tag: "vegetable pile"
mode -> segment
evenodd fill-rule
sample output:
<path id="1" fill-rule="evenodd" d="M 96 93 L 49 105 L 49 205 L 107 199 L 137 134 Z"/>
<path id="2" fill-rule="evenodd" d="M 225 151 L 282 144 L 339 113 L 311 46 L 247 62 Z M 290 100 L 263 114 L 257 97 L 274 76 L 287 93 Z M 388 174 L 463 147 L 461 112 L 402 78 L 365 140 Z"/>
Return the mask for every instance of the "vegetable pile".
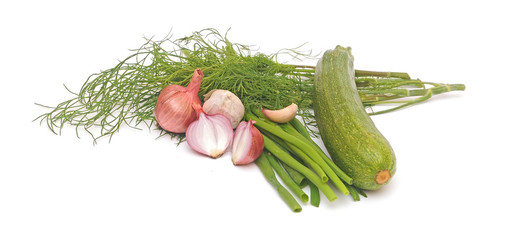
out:
<path id="1" fill-rule="evenodd" d="M 351 195 L 355 201 L 366 195 L 363 190 L 374 190 L 388 183 L 395 170 L 395 157 L 390 145 L 378 131 L 369 116 L 389 112 L 424 101 L 437 94 L 465 89 L 464 84 L 443 84 L 411 79 L 407 73 L 354 70 L 350 49 L 340 47 L 325 52 L 316 66 L 297 65 L 278 62 L 278 55 L 287 54 L 299 59 L 313 57 L 294 49 L 283 50 L 271 55 L 253 52 L 249 46 L 231 42 L 215 29 L 206 29 L 175 40 L 170 36 L 158 41 L 151 39 L 114 67 L 90 76 L 77 93 L 67 89 L 74 97 L 55 106 L 40 105 L 50 110 L 35 119 L 47 125 L 51 131 L 57 134 L 67 125 L 74 126 L 79 138 L 81 130 L 87 133 L 96 141 L 104 137 L 111 139 L 123 124 L 136 129 L 143 125 L 160 129 L 161 136 L 167 134 L 176 139 L 179 144 L 186 141 L 193 150 L 213 158 L 221 157 L 230 147 L 233 165 L 241 165 L 255 163 L 291 209 L 298 213 L 302 208 L 293 196 L 318 207 L 321 193 L 330 201 L 337 199 L 333 187 L 345 195 Z M 330 154 L 326 154 L 312 139 L 320 136 Z M 375 110 L 374 106 L 391 106 L 380 110 Z M 310 199 L 303 189 L 309 185 Z M 279 176 L 288 190 L 275 177 Z"/>

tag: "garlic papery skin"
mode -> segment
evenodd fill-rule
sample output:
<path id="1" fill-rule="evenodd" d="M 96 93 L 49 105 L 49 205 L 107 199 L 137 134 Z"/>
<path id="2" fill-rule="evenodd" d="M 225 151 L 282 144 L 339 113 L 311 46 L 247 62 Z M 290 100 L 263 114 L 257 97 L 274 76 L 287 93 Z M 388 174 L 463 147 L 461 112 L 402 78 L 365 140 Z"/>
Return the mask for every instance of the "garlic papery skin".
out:
<path id="1" fill-rule="evenodd" d="M 213 158 L 217 158 L 224 154 L 232 141 L 234 133 L 229 120 L 224 116 L 220 114 L 208 115 L 199 107 L 195 110 L 199 112 L 198 119 L 189 125 L 186 131 L 186 141 L 191 148 L 197 152 Z"/>
<path id="2" fill-rule="evenodd" d="M 158 96 L 156 108 L 154 114 L 159 126 L 166 131 L 177 133 L 184 133 L 190 124 L 197 119 L 197 114 L 192 105 L 201 103 L 198 93 L 202 81 L 203 75 L 201 69 L 196 69 L 187 87 L 183 87 L 175 84 L 165 87 Z"/>
<path id="3" fill-rule="evenodd" d="M 228 118 L 231 122 L 233 129 L 237 127 L 239 122 L 241 121 L 244 115 L 244 107 L 240 99 L 234 94 L 227 90 L 218 89 L 208 92 L 204 97 L 204 101 L 203 107 L 204 111 L 208 114 L 222 114 Z"/>
<path id="4" fill-rule="evenodd" d="M 292 103 L 292 104 L 282 109 L 278 110 L 272 110 L 262 109 L 262 113 L 270 120 L 277 123 L 286 123 L 292 120 L 296 115 L 298 110 L 298 106 L 294 103 Z"/>
<path id="5" fill-rule="evenodd" d="M 243 165 L 251 163 L 257 159 L 261 154 L 263 150 L 264 146 L 264 140 L 262 135 L 260 131 L 253 125 L 256 121 L 249 120 L 248 122 L 244 121 L 240 122 L 236 129 L 231 150 L 232 154 L 232 161 L 234 165 Z"/>

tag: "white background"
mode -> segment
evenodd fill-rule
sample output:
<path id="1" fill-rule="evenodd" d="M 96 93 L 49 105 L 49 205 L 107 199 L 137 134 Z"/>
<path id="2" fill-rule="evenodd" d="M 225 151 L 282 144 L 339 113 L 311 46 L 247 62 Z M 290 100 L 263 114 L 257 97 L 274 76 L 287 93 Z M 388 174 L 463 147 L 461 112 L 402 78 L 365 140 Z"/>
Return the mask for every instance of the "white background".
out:
<path id="1" fill-rule="evenodd" d="M 0 159 L 0 239 L 288 239 L 480 239 L 529 239 L 529 167 L 528 92 L 530 88 L 529 7 L 522 1 L 371 1 L 367 3 L 341 3 L 333 1 L 108 1 L 21 1 L 0 2 L 1 132 Z M 156 139 L 157 131 L 123 129 L 109 142 L 101 141 L 94 147 L 89 137 L 76 138 L 73 128 L 66 127 L 60 137 L 31 120 L 45 111 L 34 102 L 52 105 L 70 97 L 61 84 L 77 90 L 90 74 L 111 67 L 143 43 L 143 36 L 164 37 L 170 30 L 177 38 L 210 26 L 225 32 L 230 27 L 229 39 L 235 42 L 259 46 L 262 52 L 271 53 L 281 48 L 295 47 L 303 43 L 316 53 L 341 45 L 351 46 L 358 69 L 408 72 L 413 77 L 428 81 L 466 84 L 467 90 L 435 97 L 424 104 L 373 118 L 379 129 L 391 143 L 397 155 L 397 173 L 389 185 L 356 203 L 348 196 L 341 196 L 333 204 L 324 199 L 319 209 L 304 203 L 302 213 L 292 213 L 255 166 L 233 167 L 228 153 L 216 161 L 193 153 L 186 144 L 177 147 L 169 138 Z"/>

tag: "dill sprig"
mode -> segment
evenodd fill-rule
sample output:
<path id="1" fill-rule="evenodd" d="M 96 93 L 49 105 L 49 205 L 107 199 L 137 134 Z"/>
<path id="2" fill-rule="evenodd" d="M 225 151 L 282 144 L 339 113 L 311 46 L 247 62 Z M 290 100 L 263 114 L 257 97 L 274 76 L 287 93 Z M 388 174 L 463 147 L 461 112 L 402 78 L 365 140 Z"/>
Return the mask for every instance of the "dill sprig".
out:
<path id="1" fill-rule="evenodd" d="M 299 107 L 299 114 L 313 136 L 318 136 L 316 125 L 312 111 L 312 84 L 315 67 L 279 63 L 277 59 L 279 55 L 286 54 L 296 59 L 312 58 L 310 53 L 299 52 L 298 48 L 281 50 L 274 54 L 254 53 L 250 46 L 231 42 L 227 37 L 227 33 L 223 35 L 214 29 L 206 29 L 192 33 L 188 37 L 173 39 L 170 34 L 160 40 L 145 37 L 145 43 L 137 49 L 131 50 L 132 54 L 112 68 L 90 75 L 77 93 L 65 87 L 73 97 L 54 106 L 39 105 L 50 110 L 34 119 L 46 124 L 53 133 L 60 134 L 62 129 L 68 125 L 74 126 L 77 137 L 83 131 L 89 134 L 96 141 L 103 137 L 112 137 L 124 124 L 132 128 L 140 129 L 140 125 L 145 125 L 150 129 L 157 124 L 153 113 L 159 93 L 165 87 L 171 84 L 187 86 L 196 68 L 201 68 L 204 76 L 199 93 L 201 97 L 212 89 L 223 89 L 231 91 L 241 99 L 246 109 L 264 108 L 277 110 L 295 102 Z M 429 99 L 432 95 L 455 90 L 463 90 L 464 86 L 460 84 L 449 84 L 427 83 L 417 80 L 413 80 L 405 73 L 364 71 L 356 70 L 356 82 L 361 99 L 366 107 L 372 107 L 377 105 L 398 104 L 395 107 L 380 111 L 372 111 L 371 114 L 385 113 Z M 182 142 L 185 136 L 172 134 L 159 128 L 161 135 L 170 134 Z M 407 97 L 416 97 L 406 101 L 394 101 Z M 425 88 L 426 84 L 430 84 L 432 88 Z"/>
<path id="2" fill-rule="evenodd" d="M 214 89 L 227 89 L 240 97 L 246 109 L 261 107 L 271 109 L 277 109 L 294 102 L 303 110 L 301 114 L 307 119 L 312 119 L 311 115 L 305 116 L 311 106 L 311 82 L 303 80 L 307 74 L 297 71 L 295 66 L 279 63 L 274 60 L 278 53 L 270 55 L 260 53 L 252 54 L 249 46 L 233 43 L 214 29 L 207 29 L 193 33 L 187 37 L 172 40 L 170 34 L 161 40 L 145 39 L 147 41 L 140 48 L 132 50 L 132 54 L 111 68 L 89 76 L 78 93 L 66 88 L 74 96 L 70 99 L 60 103 L 54 107 L 37 104 L 51 110 L 35 119 L 47 125 L 52 132 L 59 134 L 66 125 L 74 125 L 78 138 L 81 131 L 86 131 L 95 141 L 108 135 L 110 140 L 123 124 L 136 129 L 143 123 L 150 128 L 156 123 L 153 113 L 159 92 L 165 87 L 171 84 L 187 86 L 195 68 L 201 68 L 204 76 L 199 94 L 201 96 Z M 294 51 L 284 50 L 290 54 L 301 54 Z"/>

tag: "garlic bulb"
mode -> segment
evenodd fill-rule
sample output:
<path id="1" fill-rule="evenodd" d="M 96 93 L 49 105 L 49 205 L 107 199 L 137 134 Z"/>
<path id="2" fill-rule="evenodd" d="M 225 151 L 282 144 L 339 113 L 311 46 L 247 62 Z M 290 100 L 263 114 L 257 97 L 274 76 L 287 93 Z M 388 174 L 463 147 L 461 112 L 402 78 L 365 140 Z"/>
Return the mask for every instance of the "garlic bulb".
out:
<path id="1" fill-rule="evenodd" d="M 261 154 L 263 150 L 264 146 L 264 139 L 260 131 L 255 127 L 253 125 L 256 121 L 249 120 L 248 122 L 242 121 L 238 126 L 235 132 L 232 147 L 232 161 L 234 165 L 241 165 L 248 164 L 252 162 L 258 158 Z"/>
<path id="2" fill-rule="evenodd" d="M 218 114 L 211 115 L 204 112 L 200 105 L 194 105 L 195 112 L 198 112 L 198 119 L 189 125 L 186 131 L 186 139 L 189 146 L 197 152 L 208 156 L 212 158 L 218 158 L 224 153 L 232 141 L 233 135 L 233 130 L 229 120 L 224 115 Z"/>
<path id="3" fill-rule="evenodd" d="M 177 133 L 184 133 L 189 125 L 190 124 L 197 119 L 197 114 L 192 107 L 193 104 L 201 104 L 200 99 L 198 96 L 198 92 L 202 81 L 203 75 L 201 69 L 196 69 L 187 87 L 183 87 L 179 85 L 170 85 L 164 88 L 159 95 L 155 111 L 155 117 L 160 127 L 167 131 Z"/>
<path id="4" fill-rule="evenodd" d="M 262 113 L 270 120 L 277 123 L 286 123 L 293 119 L 296 115 L 298 110 L 298 106 L 294 103 L 292 103 L 292 104 L 282 109 L 278 110 L 272 110 L 262 109 Z"/>
<path id="5" fill-rule="evenodd" d="M 221 114 L 227 117 L 230 121 L 233 129 L 235 128 L 242 119 L 244 114 L 244 107 L 240 99 L 236 95 L 231 92 L 226 90 L 217 89 L 211 91 L 204 96 L 205 101 L 203 107 L 204 111 L 209 114 Z"/>

